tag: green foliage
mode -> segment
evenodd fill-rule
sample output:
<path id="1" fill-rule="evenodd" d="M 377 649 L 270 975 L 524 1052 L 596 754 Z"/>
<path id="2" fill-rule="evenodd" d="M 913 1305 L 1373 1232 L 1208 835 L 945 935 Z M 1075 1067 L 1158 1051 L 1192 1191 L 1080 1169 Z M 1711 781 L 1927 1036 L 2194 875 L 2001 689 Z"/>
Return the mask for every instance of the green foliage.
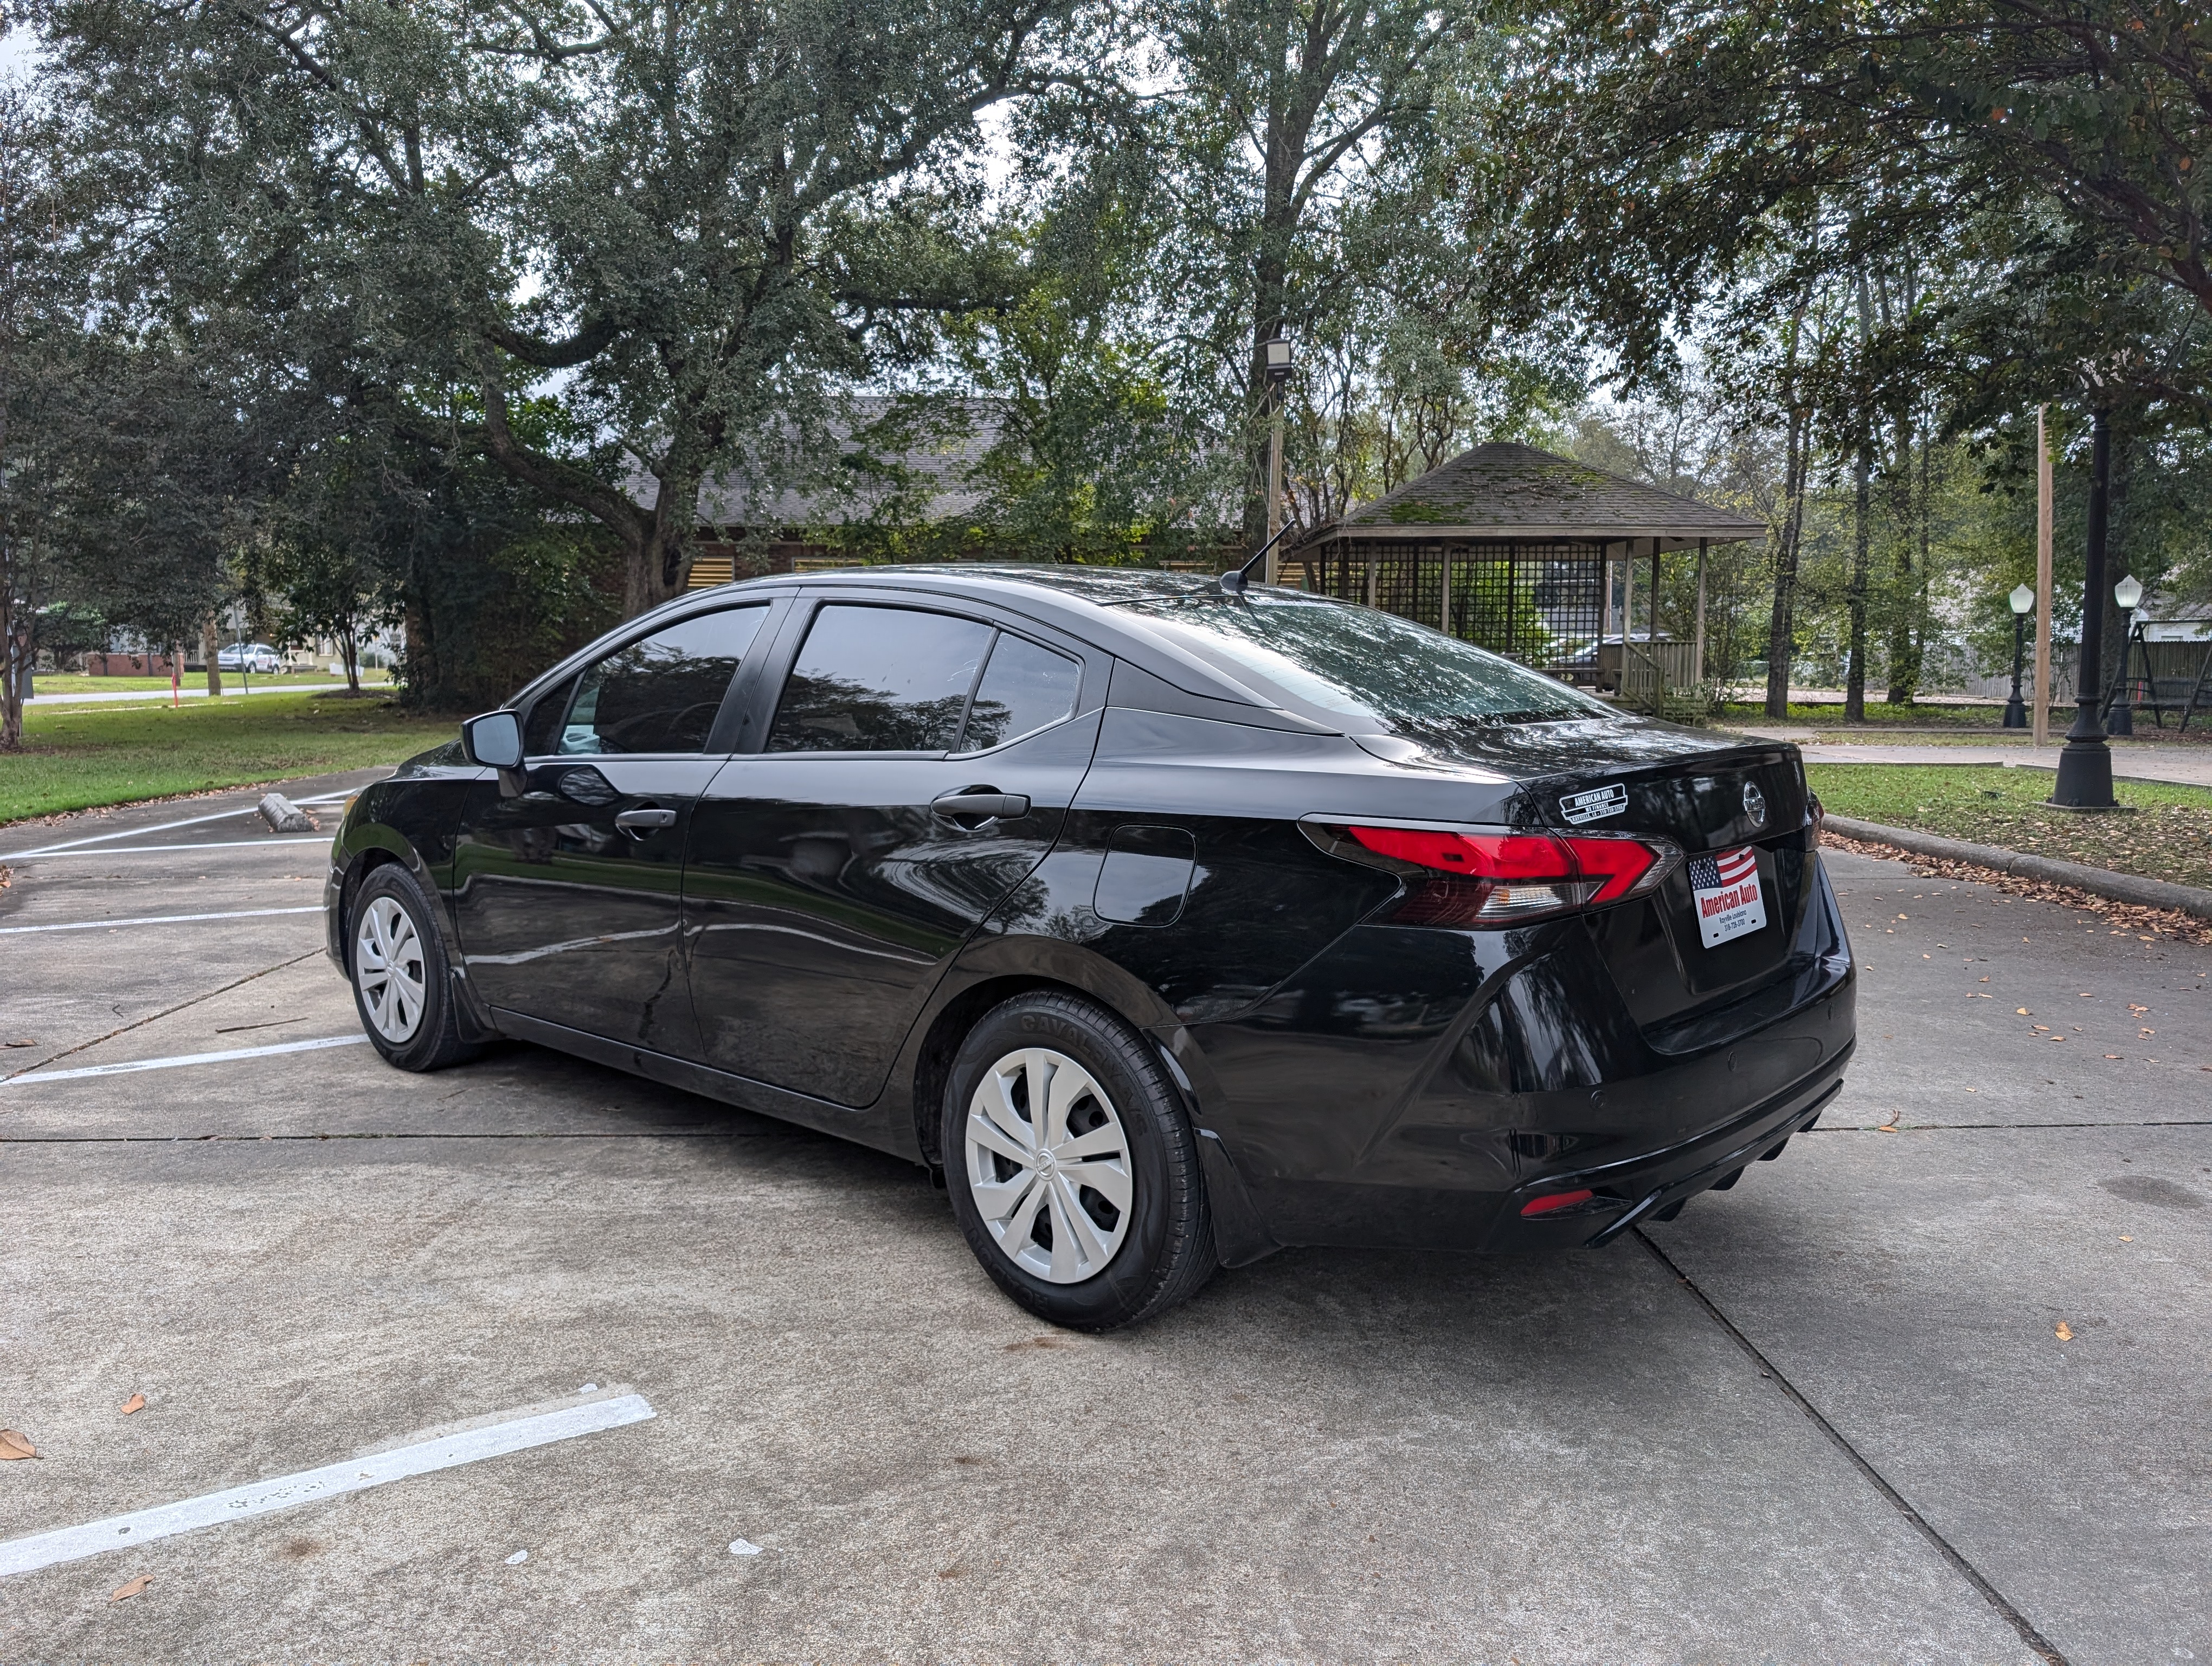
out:
<path id="1" fill-rule="evenodd" d="M 454 737 L 450 719 L 414 716 L 386 701 L 299 694 L 263 695 L 188 701 L 173 709 L 164 702 L 84 707 L 32 705 L 26 716 L 25 750 L 0 771 L 0 824 L 27 817 L 394 763 Z"/>

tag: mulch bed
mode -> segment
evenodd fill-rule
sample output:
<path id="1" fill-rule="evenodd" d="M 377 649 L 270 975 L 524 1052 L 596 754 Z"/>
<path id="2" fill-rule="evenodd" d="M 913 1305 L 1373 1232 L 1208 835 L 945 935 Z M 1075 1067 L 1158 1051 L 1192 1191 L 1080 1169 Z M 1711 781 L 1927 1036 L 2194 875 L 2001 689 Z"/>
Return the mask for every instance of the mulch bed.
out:
<path id="1" fill-rule="evenodd" d="M 2100 897 L 2080 890 L 1954 860 L 1929 857 L 1824 830 L 1822 844 L 1872 858 L 1905 862 L 1916 877 L 1943 879 L 1985 885 L 2003 892 L 2101 916 L 2118 933 L 2133 935 L 2144 941 L 2171 940 L 2212 945 L 2212 921 L 2178 911 L 2150 908 Z"/>

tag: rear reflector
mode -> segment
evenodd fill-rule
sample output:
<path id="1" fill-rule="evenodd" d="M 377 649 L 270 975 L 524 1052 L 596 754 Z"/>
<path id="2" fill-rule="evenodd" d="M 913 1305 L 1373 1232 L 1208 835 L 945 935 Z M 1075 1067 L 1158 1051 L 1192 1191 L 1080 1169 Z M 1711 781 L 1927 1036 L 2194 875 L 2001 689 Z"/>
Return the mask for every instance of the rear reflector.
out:
<path id="1" fill-rule="evenodd" d="M 1509 925 L 1585 907 L 1603 905 L 1654 889 L 1680 858 L 1671 843 L 1620 836 L 1580 836 L 1421 829 L 1358 824 L 1345 830 L 1368 851 L 1474 884 L 1413 891 L 1395 916 L 1407 924 Z"/>
<path id="2" fill-rule="evenodd" d="M 1539 1196 L 1526 1203 L 1520 1213 L 1523 1218 L 1539 1216 L 1589 1201 L 1595 1195 L 1591 1189 L 1582 1189 Z"/>

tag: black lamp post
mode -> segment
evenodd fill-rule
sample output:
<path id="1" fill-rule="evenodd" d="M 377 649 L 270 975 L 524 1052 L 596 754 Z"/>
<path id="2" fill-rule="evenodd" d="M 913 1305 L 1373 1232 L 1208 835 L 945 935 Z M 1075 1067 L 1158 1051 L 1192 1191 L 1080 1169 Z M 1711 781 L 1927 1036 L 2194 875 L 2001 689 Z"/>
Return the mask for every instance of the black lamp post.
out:
<path id="1" fill-rule="evenodd" d="M 2004 711 L 2002 727 L 2008 730 L 2023 729 L 2029 726 L 2022 696 L 2022 684 L 2025 635 L 2027 616 L 2035 605 L 2035 593 L 2026 584 L 2015 587 L 2008 599 L 2015 620 L 2015 645 L 2010 696 Z"/>
<path id="2" fill-rule="evenodd" d="M 2077 663 L 2077 713 L 2059 757 L 2052 805 L 2074 809 L 2110 809 L 2118 807 L 2112 787 L 2112 760 L 2100 711 L 2102 690 L 2101 654 L 2111 457 L 2108 412 L 2100 408 L 2093 412 L 2092 474 L 2087 501 L 2084 600 L 2080 653 Z"/>
<path id="3" fill-rule="evenodd" d="M 2129 617 L 2122 643 L 2122 663 L 2106 723 L 2107 733 L 2116 736 L 2132 736 L 2132 689 L 2130 663 L 2136 625 L 2134 616 L 2143 598 L 2143 586 L 2130 574 L 2114 586 L 2114 599 L 2118 607 Z"/>

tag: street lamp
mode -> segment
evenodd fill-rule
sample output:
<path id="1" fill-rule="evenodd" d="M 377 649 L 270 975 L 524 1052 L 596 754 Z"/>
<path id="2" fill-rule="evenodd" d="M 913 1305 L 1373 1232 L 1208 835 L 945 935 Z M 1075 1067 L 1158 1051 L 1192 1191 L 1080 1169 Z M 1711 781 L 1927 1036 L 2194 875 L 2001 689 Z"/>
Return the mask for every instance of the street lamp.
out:
<path id="1" fill-rule="evenodd" d="M 2109 410 L 2099 406 L 2091 411 L 2091 472 L 2086 511 L 2085 567 L 2081 646 L 2076 665 L 2076 714 L 2059 757 L 2051 804 L 2063 808 L 2091 811 L 2118 809 L 2112 788 L 2112 763 L 2100 709 L 2103 684 L 2101 656 L 2111 471 Z"/>
<path id="2" fill-rule="evenodd" d="M 2130 662 L 2137 624 L 2135 615 L 2143 599 L 2144 587 L 2131 573 L 2114 586 L 2115 604 L 2129 617 L 2124 636 L 2119 676 L 2113 702 L 2107 714 L 2106 726 L 2108 734 L 2128 737 L 2132 734 L 2132 689 Z"/>
<path id="3" fill-rule="evenodd" d="M 1265 581 L 1272 586 L 1276 581 L 1278 558 L 1273 546 L 1280 527 L 1285 386 L 1293 370 L 1293 346 L 1279 325 L 1273 333 L 1262 343 L 1272 420 L 1269 457 L 1267 521 L 1267 551 Z"/>
<path id="4" fill-rule="evenodd" d="M 2025 583 L 2014 588 L 2008 599 L 2015 620 L 2015 646 L 2010 697 L 2005 708 L 2002 727 L 2011 731 L 2028 727 L 2021 691 L 2027 616 L 2035 608 L 2035 592 Z"/>

